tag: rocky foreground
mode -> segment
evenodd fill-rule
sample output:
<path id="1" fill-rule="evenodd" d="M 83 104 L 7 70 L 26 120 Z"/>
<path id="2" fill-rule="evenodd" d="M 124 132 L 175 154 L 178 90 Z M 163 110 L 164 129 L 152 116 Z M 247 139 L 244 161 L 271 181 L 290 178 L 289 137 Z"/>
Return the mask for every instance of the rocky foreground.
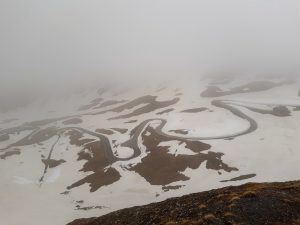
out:
<path id="1" fill-rule="evenodd" d="M 162 224 L 167 225 L 184 224 L 188 225 L 193 224 L 214 224 L 219 225 L 240 224 L 247 225 L 274 224 L 282 224 L 287 225 L 300 224 L 300 181 L 291 181 L 293 182 L 273 183 L 250 183 L 239 186 L 233 186 L 199 193 L 191 194 L 177 198 L 173 198 L 157 203 L 153 203 L 148 205 L 129 208 L 120 210 L 97 218 L 81 219 L 75 220 L 67 225 L 110 225 L 114 224 L 123 225 L 131 225 Z"/>

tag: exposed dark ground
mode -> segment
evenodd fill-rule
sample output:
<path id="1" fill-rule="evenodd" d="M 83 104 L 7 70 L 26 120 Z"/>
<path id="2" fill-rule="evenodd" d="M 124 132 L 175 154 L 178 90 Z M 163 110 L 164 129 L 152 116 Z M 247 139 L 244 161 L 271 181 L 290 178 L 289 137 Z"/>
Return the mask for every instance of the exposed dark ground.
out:
<path id="1" fill-rule="evenodd" d="M 174 225 L 178 224 L 191 225 L 201 224 L 224 225 L 261 225 L 265 224 L 280 225 L 287 225 L 300 224 L 300 181 L 291 181 L 293 182 L 273 183 L 249 183 L 241 186 L 229 187 L 198 193 L 188 195 L 176 198 L 172 198 L 158 203 L 153 203 L 148 205 L 123 209 L 97 218 L 81 219 L 75 220 L 67 225 L 146 225 L 155 224 Z"/>

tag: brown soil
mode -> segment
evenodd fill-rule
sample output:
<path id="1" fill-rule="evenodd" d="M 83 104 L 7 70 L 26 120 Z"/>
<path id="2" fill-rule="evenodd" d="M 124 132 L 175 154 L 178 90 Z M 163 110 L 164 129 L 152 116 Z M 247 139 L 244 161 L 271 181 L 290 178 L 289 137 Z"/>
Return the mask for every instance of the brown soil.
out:
<path id="1" fill-rule="evenodd" d="M 52 159 L 42 159 L 42 161 L 45 165 L 46 166 L 50 167 L 48 168 L 53 168 L 58 166 L 65 162 L 66 162 L 66 161 L 62 159 L 58 160 Z"/>
<path id="2" fill-rule="evenodd" d="M 8 134 L 2 134 L 4 135 L 0 135 L 0 142 L 3 142 L 9 140 L 9 138 L 10 138 Z"/>
<path id="3" fill-rule="evenodd" d="M 170 185 L 168 186 L 163 186 L 162 189 L 165 193 L 166 192 L 170 190 L 175 190 L 179 189 L 185 185 L 173 185 L 175 186 Z"/>
<path id="4" fill-rule="evenodd" d="M 90 191 L 93 192 L 99 189 L 100 187 L 111 184 L 119 180 L 121 176 L 117 170 L 110 167 L 106 168 L 114 162 L 114 159 L 110 158 L 107 154 L 108 150 L 106 149 L 109 147 L 105 139 L 101 140 L 97 140 L 90 142 L 89 139 L 82 139 L 82 134 L 78 131 L 69 131 L 70 139 L 70 143 L 78 145 L 83 147 L 83 150 L 78 153 L 78 161 L 82 160 L 86 161 L 81 170 L 79 171 L 88 172 L 94 172 L 89 175 L 67 187 L 69 190 L 87 183 L 90 187 Z"/>
<path id="5" fill-rule="evenodd" d="M 124 102 L 124 100 L 119 100 L 121 101 L 115 100 L 108 100 L 104 102 L 100 105 L 101 106 L 96 107 L 96 109 L 105 107 L 114 105 L 120 103 Z"/>
<path id="6" fill-rule="evenodd" d="M 6 158 L 14 155 L 20 155 L 20 153 L 21 155 L 20 150 L 11 150 L 13 151 L 9 151 L 4 153 L 0 155 L 0 158 L 5 160 Z"/>
<path id="7" fill-rule="evenodd" d="M 205 143 L 198 141 L 192 141 L 179 138 L 165 136 L 156 132 L 156 130 L 149 126 L 142 134 L 143 143 L 146 148 L 147 156 L 141 159 L 141 163 L 136 164 L 130 169 L 136 172 L 146 179 L 151 185 L 167 185 L 173 182 L 189 180 L 189 177 L 188 177 L 182 173 L 188 168 L 197 169 L 202 163 L 206 163 L 206 169 L 221 170 L 229 172 L 237 169 L 229 166 L 222 161 L 222 153 L 210 151 L 206 153 L 202 153 L 202 151 L 210 149 L 211 146 Z M 168 152 L 168 147 L 163 146 L 159 146 L 160 142 L 174 140 L 185 142 L 187 148 L 196 153 L 194 155 L 175 155 Z M 151 135 L 146 135 L 147 132 Z"/>
<path id="8" fill-rule="evenodd" d="M 37 132 L 33 133 L 32 133 L 19 141 L 13 144 L 12 146 L 22 146 L 36 144 L 48 140 L 54 136 L 57 135 L 58 131 L 58 128 L 54 127 L 49 127 L 47 128 L 38 130 Z"/>
<path id="9" fill-rule="evenodd" d="M 171 109 L 167 109 L 156 113 L 157 115 L 161 115 L 172 111 L 175 109 L 173 108 L 169 108 Z"/>
<path id="10" fill-rule="evenodd" d="M 126 123 L 134 123 L 138 121 L 139 120 L 132 120 L 125 122 Z"/>
<path id="11" fill-rule="evenodd" d="M 62 122 L 64 125 L 77 124 L 78 124 L 82 123 L 82 119 L 78 118 L 72 118 L 74 119 L 69 119 Z"/>
<path id="12" fill-rule="evenodd" d="M 188 134 L 188 131 L 183 129 L 178 129 L 176 130 L 169 130 L 169 132 L 173 132 L 179 134 L 185 135 Z"/>
<path id="13" fill-rule="evenodd" d="M 82 219 L 75 220 L 67 225 L 150 225 L 232 225 L 236 224 L 253 225 L 295 225 L 300 224 L 300 181 L 277 183 L 251 183 L 234 187 L 227 187 L 215 190 L 187 195 L 177 198 L 173 198 L 157 203 L 153 203 L 148 205 L 124 209 L 96 218 Z"/>
<path id="14" fill-rule="evenodd" d="M 271 110 L 259 109 L 251 107 L 246 107 L 250 110 L 258 113 L 265 114 L 270 114 L 275 116 L 282 117 L 290 116 L 291 114 L 290 110 L 285 106 L 283 106 L 279 105 L 281 106 L 276 106 Z"/>
<path id="15" fill-rule="evenodd" d="M 201 107 L 199 108 L 194 108 L 183 110 L 180 112 L 189 113 L 195 113 L 205 111 L 209 109 L 205 107 Z"/>
<path id="16" fill-rule="evenodd" d="M 82 179 L 67 187 L 67 189 L 72 189 L 72 188 L 80 186 L 86 183 L 89 183 L 91 193 L 97 190 L 101 187 L 104 186 L 109 185 L 119 180 L 121 177 L 119 173 L 116 169 L 109 167 L 106 171 L 100 170 L 90 175 L 89 175 Z"/>
<path id="17" fill-rule="evenodd" d="M 103 128 L 99 129 L 96 129 L 95 132 L 102 133 L 102 134 L 111 135 L 115 133 L 113 131 L 106 129 L 101 129 Z"/>
<path id="18" fill-rule="evenodd" d="M 220 182 L 225 182 L 236 181 L 248 179 L 252 178 L 256 176 L 256 174 L 247 174 L 245 175 L 241 175 L 237 177 L 232 178 L 228 180 L 223 180 Z"/>
<path id="19" fill-rule="evenodd" d="M 179 98 L 175 98 L 171 100 L 163 101 L 158 101 L 156 100 L 157 96 L 146 95 L 148 96 L 143 96 L 139 98 L 133 100 L 120 106 L 110 110 L 104 111 L 105 112 L 114 112 L 119 113 L 127 109 L 131 109 L 140 105 L 146 104 L 145 105 L 138 108 L 127 114 L 125 114 L 111 118 L 109 119 L 124 119 L 136 116 L 154 111 L 158 109 L 167 107 L 177 103 L 179 100 Z"/>
<path id="20" fill-rule="evenodd" d="M 276 83 L 269 81 L 254 81 L 256 82 L 251 82 L 247 84 L 232 88 L 229 90 L 223 91 L 225 90 L 223 90 L 217 86 L 210 86 L 204 91 L 201 94 L 202 97 L 219 97 L 234 94 L 241 93 L 245 93 L 263 91 L 268 90 L 277 86 L 283 85 L 284 83 L 285 82 L 280 83 Z"/>
<path id="21" fill-rule="evenodd" d="M 126 133 L 128 130 L 129 129 L 121 128 L 111 128 L 111 129 L 116 131 L 122 134 Z"/>

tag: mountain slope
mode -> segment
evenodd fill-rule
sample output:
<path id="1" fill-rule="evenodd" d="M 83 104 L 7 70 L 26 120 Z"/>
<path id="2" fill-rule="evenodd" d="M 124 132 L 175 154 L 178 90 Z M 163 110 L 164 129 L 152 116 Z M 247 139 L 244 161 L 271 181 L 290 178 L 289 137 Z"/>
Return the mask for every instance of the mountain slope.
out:
<path id="1" fill-rule="evenodd" d="M 159 224 L 171 225 L 180 224 L 214 224 L 218 225 L 241 224 L 254 224 L 258 225 L 263 224 L 300 224 L 300 181 L 291 181 L 293 182 L 273 183 L 250 183 L 239 186 L 232 186 L 200 193 L 191 194 L 176 198 L 169 199 L 162 202 L 149 204 L 150 205 L 129 208 L 110 213 L 99 218 L 81 219 L 75 220 L 67 225 L 104 225 L 108 224 L 121 225 L 136 225 Z"/>

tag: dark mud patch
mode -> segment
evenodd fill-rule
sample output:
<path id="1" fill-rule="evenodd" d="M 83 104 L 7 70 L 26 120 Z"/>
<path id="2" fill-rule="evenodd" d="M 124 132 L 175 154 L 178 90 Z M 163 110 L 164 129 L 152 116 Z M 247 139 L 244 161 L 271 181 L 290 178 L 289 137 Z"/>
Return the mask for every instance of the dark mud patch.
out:
<path id="1" fill-rule="evenodd" d="M 0 155 L 0 158 L 5 160 L 6 158 L 14 155 L 20 155 L 20 153 L 21 155 L 20 150 L 11 150 L 13 151 L 8 151 Z"/>
<path id="2" fill-rule="evenodd" d="M 224 138 L 224 140 L 233 140 L 235 138 L 233 137 L 227 137 L 229 138 Z"/>
<path id="3" fill-rule="evenodd" d="M 75 210 L 82 210 L 86 211 L 94 209 L 102 209 L 107 208 L 109 207 L 103 206 L 91 206 L 81 207 L 78 205 L 77 205 Z"/>
<path id="4" fill-rule="evenodd" d="M 114 105 L 125 102 L 124 100 L 108 100 L 104 102 L 97 107 L 95 108 L 99 109 L 97 108 L 102 108 Z"/>
<path id="5" fill-rule="evenodd" d="M 111 135 L 115 133 L 111 130 L 107 129 L 96 129 L 95 132 L 104 134 L 109 135 Z"/>
<path id="6" fill-rule="evenodd" d="M 276 106 L 271 109 L 273 110 L 268 110 L 255 108 L 251 107 L 245 107 L 248 109 L 254 112 L 256 112 L 262 114 L 270 114 L 274 116 L 281 117 L 286 117 L 291 115 L 291 111 L 285 106 L 279 105 L 281 106 Z"/>
<path id="7" fill-rule="evenodd" d="M 0 142 L 3 142 L 9 140 L 10 136 L 7 134 L 2 134 L 4 135 L 0 135 Z"/>
<path id="8" fill-rule="evenodd" d="M 130 120 L 126 122 L 124 123 L 135 123 L 139 120 Z"/>
<path id="9" fill-rule="evenodd" d="M 47 119 L 34 121 L 27 123 L 26 123 L 23 125 L 30 126 L 31 126 L 35 128 L 47 125 L 53 123 L 66 119 L 71 118 L 67 116 L 66 117 L 54 118 Z"/>
<path id="10" fill-rule="evenodd" d="M 170 185 L 168 186 L 163 186 L 162 189 L 164 192 L 167 192 L 171 190 L 177 190 L 185 186 L 183 185 L 173 185 L 175 186 Z"/>
<path id="11" fill-rule="evenodd" d="M 191 179 L 182 173 L 188 168 L 193 169 L 197 169 L 201 164 L 206 162 L 206 169 L 223 170 L 230 172 L 237 169 L 229 166 L 222 161 L 222 157 L 223 153 L 219 153 L 210 151 L 206 153 L 200 153 L 205 150 L 207 150 L 212 146 L 199 141 L 191 141 L 178 138 L 173 138 L 157 133 L 152 127 L 148 126 L 142 134 L 143 145 L 146 147 L 147 156 L 141 159 L 141 163 L 137 164 L 128 169 L 138 173 L 148 181 L 151 185 L 167 185 L 173 182 L 190 180 Z M 168 152 L 168 147 L 159 145 L 162 141 L 176 140 L 187 143 L 185 147 L 198 154 L 192 155 L 178 155 L 176 156 Z M 146 135 L 147 133 L 151 135 Z"/>
<path id="12" fill-rule="evenodd" d="M 68 190 L 82 185 L 86 183 L 88 183 L 90 187 L 90 191 L 93 192 L 97 190 L 103 186 L 106 186 L 111 184 L 119 180 L 121 177 L 119 173 L 116 169 L 112 168 L 110 168 L 105 171 L 98 171 L 82 179 L 67 187 Z"/>
<path id="13" fill-rule="evenodd" d="M 52 159 L 42 159 L 42 161 L 45 165 L 46 166 L 50 168 L 54 168 L 60 165 L 65 162 L 66 162 L 66 161 L 62 159 L 58 160 Z"/>
<path id="14" fill-rule="evenodd" d="M 67 195 L 71 192 L 69 191 L 65 191 L 59 194 L 63 195 Z"/>
<path id="15" fill-rule="evenodd" d="M 188 131 L 183 129 L 178 129 L 176 130 L 169 130 L 169 132 L 173 132 L 178 134 L 187 135 L 188 133 Z"/>
<path id="16" fill-rule="evenodd" d="M 96 139 L 87 138 L 83 138 L 83 136 L 82 132 L 81 132 L 77 130 L 68 130 L 68 131 L 64 133 L 68 136 L 69 136 L 71 146 L 72 145 L 81 146 L 85 146 L 83 145 L 92 141 L 95 141 Z"/>
<path id="17" fill-rule="evenodd" d="M 112 128 L 112 130 L 116 131 L 122 134 L 126 133 L 128 130 L 129 129 L 121 128 Z"/>
<path id="18" fill-rule="evenodd" d="M 234 94 L 243 93 L 256 92 L 268 90 L 273 88 L 279 86 L 283 85 L 285 82 L 275 83 L 276 82 L 266 81 L 254 81 L 256 82 L 251 82 L 247 84 L 232 88 L 228 90 L 223 90 L 217 86 L 208 86 L 206 90 L 205 90 L 201 93 L 201 97 L 219 97 Z"/>
<path id="19" fill-rule="evenodd" d="M 168 113 L 175 110 L 173 109 L 175 108 L 169 108 L 171 109 L 167 109 L 156 113 L 158 115 L 162 115 L 166 113 Z"/>
<path id="20" fill-rule="evenodd" d="M 163 101 L 158 101 L 156 100 L 157 96 L 152 96 L 148 95 L 136 99 L 129 102 L 113 109 L 107 111 L 119 113 L 125 110 L 130 109 L 131 109 L 140 105 L 145 105 L 138 108 L 129 113 L 114 117 L 110 118 L 110 120 L 117 119 L 124 119 L 136 116 L 154 111 L 158 109 L 167 107 L 176 103 L 179 101 L 179 98 L 175 98 L 171 100 Z"/>
<path id="21" fill-rule="evenodd" d="M 198 108 L 194 108 L 183 110 L 180 112 L 187 113 L 195 113 L 202 112 L 207 110 L 209 109 L 205 107 L 202 107 Z"/>
<path id="22" fill-rule="evenodd" d="M 17 146 L 23 146 L 37 144 L 45 141 L 59 134 L 58 130 L 60 130 L 56 127 L 48 127 L 50 128 L 41 129 L 31 133 L 31 134 L 20 140 L 10 145 L 10 147 Z"/>
<path id="23" fill-rule="evenodd" d="M 21 132 L 25 131 L 29 131 L 33 132 L 33 131 L 38 129 L 32 126 L 29 126 L 25 124 L 26 125 L 23 125 L 16 127 L 9 128 L 5 129 L 0 132 L 0 136 L 5 135 L 5 136 L 8 135 L 15 134 L 19 135 Z"/>
<path id="24" fill-rule="evenodd" d="M 112 152 L 109 140 L 103 135 L 90 131 L 80 128 L 71 128 L 67 129 L 64 129 L 64 135 L 69 136 L 70 144 L 82 147 L 82 150 L 78 152 L 78 161 L 84 160 L 85 162 L 80 170 L 84 172 L 94 172 L 75 182 L 71 185 L 66 188 L 69 190 L 73 188 L 78 187 L 84 184 L 89 184 L 91 192 L 98 190 L 100 187 L 111 184 L 119 180 L 121 176 L 117 170 L 113 168 L 108 167 L 117 160 L 114 156 Z M 85 138 L 82 136 L 86 133 L 95 137 L 93 139 L 89 138 Z M 48 157 L 49 160 L 52 157 Z"/>
<path id="25" fill-rule="evenodd" d="M 78 181 L 67 187 L 67 189 L 71 189 L 82 185 L 88 183 L 90 187 L 90 191 L 93 192 L 99 189 L 100 187 L 111 184 L 119 180 L 121 176 L 117 170 L 113 168 L 106 168 L 110 165 L 116 161 L 116 160 L 112 155 L 110 144 L 108 140 L 103 137 L 103 139 L 99 139 L 91 142 L 87 139 L 81 140 L 82 135 L 80 131 L 73 132 L 71 137 L 72 143 L 82 146 L 82 150 L 78 154 L 78 161 L 82 160 L 86 161 L 80 171 L 87 172 L 94 172 L 91 174 Z"/>
<path id="26" fill-rule="evenodd" d="M 238 181 L 252 178 L 256 176 L 256 174 L 246 174 L 248 175 L 243 175 L 229 179 L 230 180 L 223 180 L 219 182 L 225 182 Z"/>
<path id="27" fill-rule="evenodd" d="M 69 119 L 62 122 L 64 125 L 77 124 L 79 124 L 83 122 L 82 119 L 78 118 L 72 118 L 74 119 Z"/>
<path id="28" fill-rule="evenodd" d="M 80 170 L 86 172 L 91 171 L 96 172 L 100 170 L 104 170 L 104 168 L 108 166 L 116 160 L 110 158 L 106 156 L 106 152 L 109 150 L 105 148 L 107 148 L 111 146 L 106 146 L 106 143 L 101 140 L 98 141 L 90 142 L 83 145 L 83 150 L 78 153 L 78 160 L 87 160 L 87 162 L 82 166 L 84 167 Z"/>

